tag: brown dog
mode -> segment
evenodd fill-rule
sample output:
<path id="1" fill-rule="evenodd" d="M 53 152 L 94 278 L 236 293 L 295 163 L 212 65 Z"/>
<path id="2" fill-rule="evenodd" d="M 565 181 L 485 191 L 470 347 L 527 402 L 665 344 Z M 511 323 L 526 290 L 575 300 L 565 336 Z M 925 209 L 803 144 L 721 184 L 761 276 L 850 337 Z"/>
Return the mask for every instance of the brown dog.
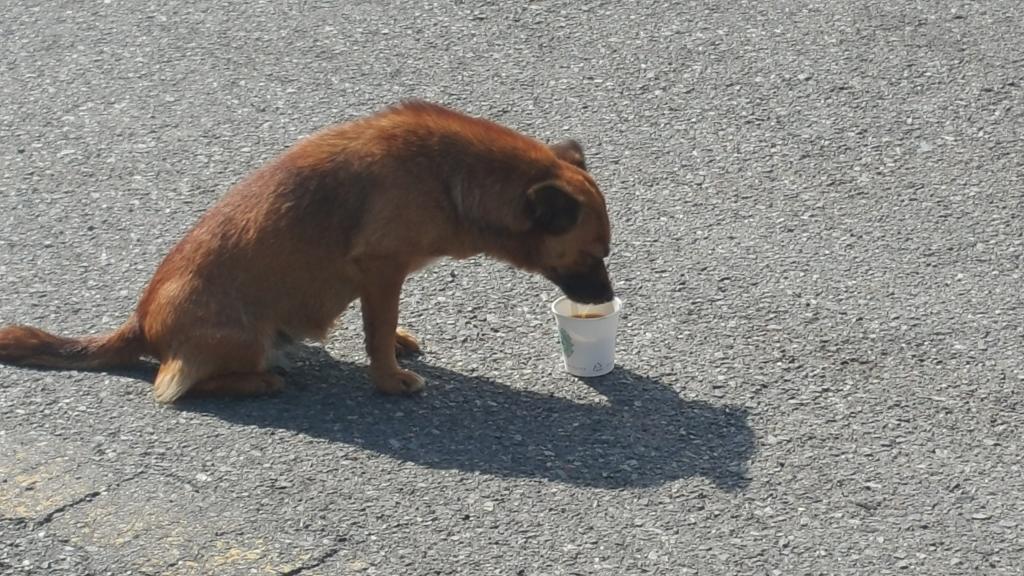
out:
<path id="1" fill-rule="evenodd" d="M 283 385 L 281 378 L 268 370 L 282 347 L 296 340 L 324 338 L 351 301 L 360 298 L 372 380 L 379 391 L 391 394 L 414 392 L 424 387 L 423 378 L 398 366 L 395 351 L 419 349 L 416 339 L 397 326 L 400 290 L 406 276 L 443 255 L 461 259 L 481 252 L 545 276 L 577 302 L 604 302 L 614 297 L 604 262 L 609 251 L 610 229 L 604 198 L 585 168 L 582 149 L 572 140 L 549 147 L 502 126 L 424 102 L 407 102 L 360 120 L 333 126 L 306 138 L 232 188 L 167 255 L 152 278 L 131 318 L 112 334 L 75 339 L 59 337 L 28 326 L 0 328 L 0 362 L 72 369 L 100 369 L 133 363 L 146 354 L 161 362 L 154 386 L 156 400 L 171 403 L 189 391 L 243 395 L 273 392 Z"/>

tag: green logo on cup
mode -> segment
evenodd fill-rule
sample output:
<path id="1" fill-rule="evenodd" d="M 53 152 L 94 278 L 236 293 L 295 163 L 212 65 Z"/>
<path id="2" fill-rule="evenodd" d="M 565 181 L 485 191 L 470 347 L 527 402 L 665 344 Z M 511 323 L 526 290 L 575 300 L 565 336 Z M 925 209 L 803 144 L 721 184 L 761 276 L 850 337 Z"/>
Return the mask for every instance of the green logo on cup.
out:
<path id="1" fill-rule="evenodd" d="M 571 357 L 574 351 L 574 349 L 570 335 L 563 329 L 559 329 L 559 334 L 562 348 L 564 354 L 566 358 Z"/>

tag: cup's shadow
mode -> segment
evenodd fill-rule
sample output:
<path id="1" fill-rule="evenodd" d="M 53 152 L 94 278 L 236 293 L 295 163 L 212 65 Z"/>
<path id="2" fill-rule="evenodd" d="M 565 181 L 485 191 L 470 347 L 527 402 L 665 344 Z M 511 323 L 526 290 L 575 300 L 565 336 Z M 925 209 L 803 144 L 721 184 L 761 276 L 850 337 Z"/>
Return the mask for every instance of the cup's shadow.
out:
<path id="1" fill-rule="evenodd" d="M 603 396 L 605 401 L 581 403 L 551 395 L 511 388 L 485 378 L 465 375 L 415 360 L 403 363 L 429 380 L 426 394 L 407 398 L 384 397 L 373 392 L 363 367 L 333 359 L 321 348 L 307 347 L 300 351 L 288 376 L 288 391 L 273 399 L 246 401 L 192 398 L 181 405 L 183 409 L 213 414 L 232 422 L 290 430 L 331 441 L 342 442 L 427 467 L 468 471 L 506 477 L 539 478 L 576 485 L 607 488 L 648 487 L 687 477 L 704 477 L 723 490 L 740 490 L 748 486 L 747 465 L 756 447 L 745 409 L 683 400 L 668 386 L 620 367 L 603 377 L 579 380 Z"/>

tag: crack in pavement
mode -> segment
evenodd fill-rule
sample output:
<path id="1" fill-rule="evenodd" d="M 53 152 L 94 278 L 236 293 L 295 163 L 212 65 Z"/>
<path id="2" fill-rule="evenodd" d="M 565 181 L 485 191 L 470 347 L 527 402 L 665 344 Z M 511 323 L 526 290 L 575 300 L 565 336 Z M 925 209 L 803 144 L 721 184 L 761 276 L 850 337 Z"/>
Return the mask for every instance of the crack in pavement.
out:
<path id="1" fill-rule="evenodd" d="M 339 553 L 342 549 L 341 543 L 347 541 L 347 538 L 342 538 L 333 547 L 329 549 L 319 558 L 312 563 L 306 564 L 285 572 L 281 573 L 281 576 L 295 576 L 311 569 L 319 567 Z"/>
<path id="2" fill-rule="evenodd" d="M 40 518 L 32 522 L 33 526 L 37 528 L 45 525 L 51 522 L 59 515 L 77 506 L 91 501 L 103 494 L 108 492 L 136 479 L 142 475 L 141 470 L 126 478 L 104 488 L 87 493 L 72 501 L 64 504 L 52 510 L 44 515 Z"/>
<path id="3" fill-rule="evenodd" d="M 90 492 L 70 502 L 62 505 L 53 510 L 34 522 L 34 527 L 40 527 L 50 522 L 58 515 L 78 505 L 91 501 L 106 491 L 104 490 Z"/>

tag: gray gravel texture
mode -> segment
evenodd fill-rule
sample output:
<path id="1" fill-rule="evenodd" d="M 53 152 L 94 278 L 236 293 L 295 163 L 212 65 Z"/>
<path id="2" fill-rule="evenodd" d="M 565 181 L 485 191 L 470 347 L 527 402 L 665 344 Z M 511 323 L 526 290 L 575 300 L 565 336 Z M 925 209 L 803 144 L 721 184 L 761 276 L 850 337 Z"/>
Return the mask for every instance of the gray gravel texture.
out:
<path id="1" fill-rule="evenodd" d="M 0 33 L 0 322 L 30 322 L 65 333 L 90 333 L 116 326 L 128 313 L 159 259 L 208 206 L 242 175 L 312 130 L 414 96 L 436 100 L 550 140 L 570 136 L 583 142 L 613 212 L 613 277 L 626 304 L 618 347 L 620 368 L 608 376 L 583 382 L 561 373 L 555 331 L 546 307 L 557 291 L 544 281 L 485 259 L 440 263 L 411 280 L 404 291 L 403 322 L 421 336 L 427 354 L 411 363 L 430 380 L 423 397 L 395 400 L 374 395 L 364 373 L 358 310 L 351 310 L 324 348 L 309 347 L 296 356 L 287 392 L 274 399 L 190 401 L 175 409 L 157 406 L 143 373 L 100 374 L 0 368 L 0 574 L 365 574 L 369 575 L 1020 574 L 1024 561 L 1024 307 L 1021 275 L 1024 244 L 1024 9 L 1017 0 L 928 2 L 819 0 L 707 2 L 158 2 L 105 2 L 1 2 Z"/>

